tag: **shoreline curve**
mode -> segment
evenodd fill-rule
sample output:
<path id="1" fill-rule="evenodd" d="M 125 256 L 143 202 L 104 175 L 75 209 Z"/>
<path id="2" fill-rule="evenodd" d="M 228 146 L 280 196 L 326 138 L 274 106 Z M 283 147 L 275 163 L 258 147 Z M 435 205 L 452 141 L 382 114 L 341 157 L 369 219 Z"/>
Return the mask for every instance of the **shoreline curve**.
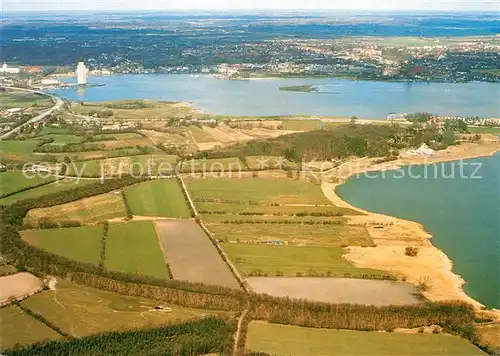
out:
<path id="1" fill-rule="evenodd" d="M 485 305 L 474 299 L 465 293 L 463 286 L 466 282 L 462 277 L 453 271 L 454 263 L 443 251 L 432 244 L 431 240 L 432 236 L 425 229 L 424 225 L 418 222 L 376 213 L 351 205 L 340 197 L 337 193 L 336 188 L 345 183 L 348 177 L 369 172 L 394 170 L 409 165 L 422 165 L 492 156 L 500 151 L 500 142 L 488 144 L 478 144 L 468 143 L 457 146 L 453 146 L 443 151 L 437 151 L 434 156 L 428 157 L 411 156 L 399 158 L 393 161 L 375 164 L 376 158 L 363 158 L 347 162 L 328 174 L 336 173 L 337 182 L 327 182 L 323 180 L 322 189 L 326 197 L 336 206 L 348 208 L 366 214 L 358 216 L 348 216 L 348 224 L 365 225 L 376 246 L 374 247 L 364 247 L 352 246 L 348 247 L 348 253 L 344 255 L 347 260 L 358 266 L 384 270 L 392 273 L 404 280 L 416 285 L 423 280 L 429 280 L 430 288 L 422 293 L 426 298 L 432 301 L 459 300 L 470 304 L 478 311 L 484 312 L 496 320 L 500 320 L 500 309 L 486 309 Z M 411 257 L 405 255 L 405 247 L 419 247 L 419 252 L 417 256 Z"/>

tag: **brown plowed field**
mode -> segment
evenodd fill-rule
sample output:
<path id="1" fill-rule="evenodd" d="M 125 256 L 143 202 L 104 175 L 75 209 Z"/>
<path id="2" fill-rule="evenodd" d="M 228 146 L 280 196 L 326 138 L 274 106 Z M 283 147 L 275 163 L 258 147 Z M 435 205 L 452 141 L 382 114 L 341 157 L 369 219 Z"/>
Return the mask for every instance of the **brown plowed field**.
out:
<path id="1" fill-rule="evenodd" d="M 239 288 L 239 284 L 229 268 L 221 258 L 210 240 L 199 226 L 194 221 L 182 220 L 175 221 L 156 221 L 156 226 L 159 237 L 168 262 L 172 272 L 174 279 L 183 280 L 221 286 L 231 288 Z"/>

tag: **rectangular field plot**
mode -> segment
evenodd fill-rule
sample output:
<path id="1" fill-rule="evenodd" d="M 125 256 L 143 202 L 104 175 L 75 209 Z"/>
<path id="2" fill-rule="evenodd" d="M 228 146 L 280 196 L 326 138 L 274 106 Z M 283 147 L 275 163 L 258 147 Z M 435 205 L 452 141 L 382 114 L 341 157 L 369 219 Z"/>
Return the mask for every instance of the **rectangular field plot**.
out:
<path id="1" fill-rule="evenodd" d="M 90 226 L 86 227 L 62 228 L 55 229 L 31 230 L 21 231 L 21 236 L 29 243 L 48 251 L 71 259 L 91 263 L 98 264 L 100 257 L 100 253 L 101 239 L 103 230 L 102 226 Z"/>
<path id="2" fill-rule="evenodd" d="M 14 171 L 9 171 L 5 172 L 0 172 L 0 196 L 2 196 L 16 192 L 27 188 L 49 183 L 55 180 L 53 177 L 42 177 L 36 174 L 30 173 L 26 173 Z"/>
<path id="3" fill-rule="evenodd" d="M 121 331 L 174 323 L 178 323 L 197 318 L 216 314 L 219 312 L 190 309 L 166 304 L 162 302 L 138 297 L 132 297 L 75 284 L 64 280 L 58 280 L 55 291 L 49 290 L 23 301 L 22 305 L 39 314 L 53 324 L 74 337 L 81 337 L 96 333 L 110 331 Z M 156 305 L 162 305 L 165 310 L 155 310 Z"/>
<path id="4" fill-rule="evenodd" d="M 237 203 L 219 203 L 212 201 L 204 201 L 204 198 L 196 198 L 195 202 L 198 212 L 203 213 L 217 212 L 227 214 L 246 214 L 283 216 L 293 216 L 297 214 L 302 214 L 306 216 L 313 214 L 327 214 L 331 216 L 350 215 L 358 215 L 361 214 L 348 208 L 342 208 L 334 206 L 287 206 L 289 205 L 279 206 L 267 204 L 248 204 L 248 202 L 236 204 Z"/>
<path id="5" fill-rule="evenodd" d="M 261 275 L 278 276 L 316 276 L 381 278 L 390 276 L 387 272 L 363 268 L 356 268 L 350 263 L 343 259 L 344 249 L 336 247 L 281 246 L 246 244 L 223 244 L 223 248 L 229 256 L 240 272 L 247 276 L 257 276 Z"/>
<path id="6" fill-rule="evenodd" d="M 319 185 L 303 181 L 288 179 L 242 178 L 244 179 L 218 178 L 204 178 L 200 179 L 185 179 L 193 198 L 214 199 L 220 199 L 228 201 L 238 200 L 244 202 L 252 201 L 261 204 L 290 204 L 331 205 L 324 195 Z"/>
<path id="7" fill-rule="evenodd" d="M 456 336 L 444 334 L 422 334 L 388 333 L 307 328 L 285 325 L 279 325 L 253 321 L 249 325 L 246 347 L 246 351 L 263 352 L 273 355 L 308 356 L 312 355 L 319 356 L 344 355 L 355 356 L 391 356 L 409 355 L 422 356 L 464 356 L 487 355 L 467 341 Z"/>
<path id="8" fill-rule="evenodd" d="M 128 202 L 133 214 L 133 215 L 142 216 L 166 217 L 175 218 L 187 218 L 191 217 L 190 211 L 185 198 L 182 192 L 182 189 L 176 179 L 160 179 L 141 183 L 124 189 Z"/>
<path id="9" fill-rule="evenodd" d="M 70 190 L 80 186 L 96 183 L 96 181 L 90 180 L 81 180 L 77 181 L 76 179 L 64 179 L 39 187 L 35 188 L 25 191 L 17 193 L 7 197 L 0 199 L 0 204 L 4 205 L 8 205 L 19 201 L 27 199 L 36 198 L 61 191 Z"/>
<path id="10" fill-rule="evenodd" d="M 193 221 L 157 221 L 156 224 L 162 246 L 166 254 L 174 279 L 184 280 L 232 288 L 239 288 L 238 283 L 229 268 L 221 258 L 213 245 L 202 229 Z"/>
<path id="11" fill-rule="evenodd" d="M 89 224 L 103 222 L 110 219 L 126 216 L 125 206 L 122 199 L 121 194 L 111 193 L 106 193 L 65 204 L 57 205 L 52 207 L 33 209 L 27 213 L 26 221 L 35 227 L 41 219 L 49 219 L 56 222 L 71 221 L 76 221 L 82 224 Z"/>
<path id="12" fill-rule="evenodd" d="M 105 258 L 105 267 L 110 270 L 127 273 L 151 276 L 164 279 L 168 278 L 168 274 L 164 257 L 160 248 L 157 235 L 152 221 L 137 221 L 139 222 L 117 223 L 110 224 L 107 238 Z"/>
<path id="13" fill-rule="evenodd" d="M 274 240 L 278 240 L 291 245 L 328 246 L 373 246 L 373 242 L 364 226 L 359 226 L 340 224 L 322 224 L 314 225 L 292 224 L 264 224 L 240 223 L 236 224 L 214 223 L 208 221 L 207 226 L 217 239 L 227 242 L 233 241 L 248 242 L 252 242 Z M 226 215 L 229 220 L 236 219 L 245 219 L 245 216 L 236 216 Z"/>
<path id="14" fill-rule="evenodd" d="M 27 314 L 18 307 L 11 306 L 0 309 L 0 318 L 2 325 L 0 328 L 0 349 L 5 349 L 12 348 L 15 346 L 24 346 L 46 340 L 55 340 L 61 338 L 59 334 Z"/>

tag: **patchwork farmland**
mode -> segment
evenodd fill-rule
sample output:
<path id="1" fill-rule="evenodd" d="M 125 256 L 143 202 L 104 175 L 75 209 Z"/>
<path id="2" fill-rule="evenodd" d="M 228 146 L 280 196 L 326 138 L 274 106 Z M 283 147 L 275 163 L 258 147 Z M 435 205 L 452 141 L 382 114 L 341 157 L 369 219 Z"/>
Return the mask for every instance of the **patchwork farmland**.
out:
<path id="1" fill-rule="evenodd" d="M 220 257 L 216 249 L 199 225 L 192 221 L 173 221 L 157 220 L 156 226 L 164 252 L 169 263 L 172 273 L 174 279 L 186 280 L 192 282 L 197 282 L 221 286 L 235 289 L 239 288 L 239 284 L 229 268 Z"/>
<path id="2" fill-rule="evenodd" d="M 352 210 L 334 206 L 325 196 L 319 185 L 305 180 L 260 178 L 229 179 L 225 178 L 187 178 L 186 183 L 201 218 L 242 276 L 246 277 L 249 285 L 255 292 L 309 299 L 326 302 L 346 302 L 351 298 L 365 304 L 402 304 L 420 302 L 413 295 L 419 292 L 407 285 L 384 281 L 396 279 L 390 273 L 368 268 L 358 268 L 343 258 L 347 246 L 370 247 L 374 245 L 366 227 L 361 225 L 350 225 L 347 216 L 361 214 Z M 377 298 L 376 293 L 373 298 L 361 298 L 364 282 L 384 294 L 393 295 L 394 299 Z M 348 287 L 345 295 L 333 293 L 342 281 L 339 277 L 346 278 Z M 394 288 L 394 293 L 386 293 L 389 288 Z M 375 279 L 379 281 L 364 281 L 360 279 Z"/>

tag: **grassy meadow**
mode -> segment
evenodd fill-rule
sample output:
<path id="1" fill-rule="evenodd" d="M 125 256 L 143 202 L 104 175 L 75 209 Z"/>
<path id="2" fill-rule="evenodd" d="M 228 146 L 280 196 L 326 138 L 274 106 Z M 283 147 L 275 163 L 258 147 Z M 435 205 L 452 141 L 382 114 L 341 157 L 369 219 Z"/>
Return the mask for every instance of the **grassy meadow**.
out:
<path id="1" fill-rule="evenodd" d="M 186 179 L 187 186 L 193 198 L 216 199 L 221 199 L 233 201 L 248 202 L 252 201 L 261 204 L 291 204 L 314 205 L 331 205 L 322 192 L 320 185 L 300 180 L 286 179 L 246 178 L 239 179 L 223 178 L 206 178 L 202 179 Z"/>
<path id="2" fill-rule="evenodd" d="M 77 221 L 83 225 L 103 222 L 112 219 L 126 216 L 126 209 L 121 194 L 113 192 L 94 196 L 69 203 L 45 208 L 39 208 L 30 210 L 27 215 L 25 221 L 35 226 L 37 225 L 39 220 L 44 218 L 59 222 L 68 221 Z"/>
<path id="3" fill-rule="evenodd" d="M 100 259 L 101 239 L 103 231 L 102 226 L 89 226 L 87 227 L 61 228 L 54 229 L 28 230 L 21 231 L 21 236 L 29 243 L 48 251 L 74 260 L 91 263 L 98 264 Z"/>
<path id="4" fill-rule="evenodd" d="M 2 326 L 0 328 L 0 349 L 13 348 L 17 346 L 23 346 L 39 342 L 50 340 L 55 340 L 62 337 L 56 332 L 27 314 L 19 308 L 14 306 L 9 306 L 0 309 L 0 318 Z"/>
<path id="5" fill-rule="evenodd" d="M 15 171 L 8 171 L 4 172 L 0 172 L 0 196 L 10 194 L 27 188 L 36 186 L 42 184 L 53 182 L 55 179 L 52 177 L 42 177 L 37 174 L 28 173 L 24 174 L 23 172 Z"/>
<path id="6" fill-rule="evenodd" d="M 217 238 L 223 241 L 239 241 L 243 242 L 247 241 L 252 242 L 267 240 L 281 240 L 296 245 L 323 246 L 331 246 L 335 247 L 346 246 L 373 246 L 373 242 L 367 230 L 364 226 L 358 226 L 342 224 L 317 224 L 313 225 L 303 224 L 276 224 L 270 223 L 264 224 L 258 223 L 215 223 L 207 222 L 207 226 Z M 246 216 L 237 218 L 242 218 L 245 222 Z M 235 217 L 228 217 L 231 220 Z"/>
<path id="7" fill-rule="evenodd" d="M 389 275 L 382 271 L 355 267 L 350 263 L 343 259 L 343 249 L 336 247 L 286 246 L 261 245 L 253 244 L 223 244 L 223 248 L 240 271 L 246 276 L 257 275 L 282 276 L 311 276 L 346 277 L 361 277 L 365 276 L 376 277 L 388 277 Z"/>
<path id="8" fill-rule="evenodd" d="M 146 275 L 165 279 L 169 277 L 165 262 L 165 258 L 160 248 L 158 238 L 152 221 L 136 221 L 138 222 L 118 223 L 110 223 L 106 246 L 106 256 L 104 265 L 107 269 L 126 273 Z"/>
<path id="9" fill-rule="evenodd" d="M 4 198 L 0 199 L 0 204 L 4 205 L 8 205 L 19 201 L 27 199 L 36 198 L 61 191 L 70 190 L 80 186 L 95 183 L 95 181 L 89 180 L 82 180 L 78 181 L 75 179 L 63 179 L 46 185 L 18 193 L 12 195 Z"/>
<path id="10" fill-rule="evenodd" d="M 200 172 L 204 172 L 207 174 L 222 172 L 232 172 L 236 174 L 241 171 L 245 171 L 246 169 L 245 165 L 236 157 L 229 157 L 231 158 L 209 159 L 203 159 L 187 160 L 183 161 L 181 168 L 181 172 L 185 173 Z"/>
<path id="11" fill-rule="evenodd" d="M 124 189 L 130 207 L 132 211 L 133 215 L 146 216 L 180 218 L 190 218 L 190 211 L 179 184 L 176 179 L 160 179 L 141 183 Z"/>
<path id="12" fill-rule="evenodd" d="M 192 319 L 216 314 L 218 312 L 189 309 L 163 303 L 158 301 L 137 297 L 132 297 L 75 284 L 65 280 L 58 280 L 55 291 L 49 290 L 31 297 L 21 304 L 35 312 L 40 314 L 50 322 L 73 337 L 81 337 L 96 333 L 111 331 L 121 331 L 182 322 Z M 162 305 L 171 309 L 163 310 L 153 310 L 156 305 Z"/>
<path id="13" fill-rule="evenodd" d="M 52 106 L 52 101 L 45 96 L 33 93 L 21 91 L 16 91 L 11 90 L 7 91 L 0 91 L 0 108 L 4 109 L 17 108 L 26 108 L 36 106 L 41 108 L 48 107 Z"/>
<path id="14" fill-rule="evenodd" d="M 351 331 L 324 329 L 317 329 L 283 325 L 270 324 L 254 321 L 249 324 L 246 346 L 247 351 L 264 352 L 273 355 L 308 356 L 312 355 L 319 356 L 341 355 L 358 356 L 388 356 L 392 355 L 397 356 L 406 355 L 419 356 L 462 356 L 487 355 L 468 341 L 455 336 L 442 334 L 414 334 L 379 332 Z"/>

